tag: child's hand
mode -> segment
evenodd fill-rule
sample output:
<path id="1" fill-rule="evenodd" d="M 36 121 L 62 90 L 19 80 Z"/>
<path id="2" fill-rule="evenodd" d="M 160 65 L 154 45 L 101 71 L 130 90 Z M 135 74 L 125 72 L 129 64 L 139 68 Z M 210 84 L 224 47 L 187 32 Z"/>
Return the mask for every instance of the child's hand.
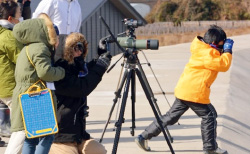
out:
<path id="1" fill-rule="evenodd" d="M 225 53 L 227 52 L 232 54 L 232 49 L 234 42 L 232 39 L 226 39 L 226 40 L 223 46 L 223 49 Z"/>

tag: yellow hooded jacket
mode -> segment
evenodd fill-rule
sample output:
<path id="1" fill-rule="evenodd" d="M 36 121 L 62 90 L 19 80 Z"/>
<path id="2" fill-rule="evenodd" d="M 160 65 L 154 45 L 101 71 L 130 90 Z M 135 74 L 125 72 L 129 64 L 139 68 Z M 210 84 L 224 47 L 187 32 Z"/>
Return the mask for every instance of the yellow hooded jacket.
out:
<path id="1" fill-rule="evenodd" d="M 232 55 L 229 53 L 221 53 L 217 50 L 204 42 L 203 42 L 201 37 L 196 37 L 193 41 L 191 45 L 191 56 L 189 61 L 186 65 L 182 74 L 175 88 L 175 96 L 180 99 L 196 103 L 205 104 L 210 104 L 209 94 L 210 96 L 210 87 L 216 78 L 219 71 L 220 72 L 226 72 L 230 67 L 232 59 Z"/>

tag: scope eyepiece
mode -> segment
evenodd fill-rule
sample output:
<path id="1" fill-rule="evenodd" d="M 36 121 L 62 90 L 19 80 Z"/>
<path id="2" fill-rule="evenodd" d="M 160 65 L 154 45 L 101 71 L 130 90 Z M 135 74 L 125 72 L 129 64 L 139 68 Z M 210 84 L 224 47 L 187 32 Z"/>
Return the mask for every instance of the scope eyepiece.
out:
<path id="1" fill-rule="evenodd" d="M 128 28 L 136 28 L 140 26 L 143 26 L 143 22 L 141 20 L 137 20 L 125 18 L 126 19 L 122 20 Z"/>

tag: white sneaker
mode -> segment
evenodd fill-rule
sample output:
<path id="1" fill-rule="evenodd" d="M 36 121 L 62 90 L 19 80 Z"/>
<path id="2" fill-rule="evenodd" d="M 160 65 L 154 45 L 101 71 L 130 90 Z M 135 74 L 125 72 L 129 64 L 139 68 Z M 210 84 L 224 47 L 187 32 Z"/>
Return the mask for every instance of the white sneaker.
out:
<path id="1" fill-rule="evenodd" d="M 148 140 L 144 139 L 140 134 L 136 139 L 135 137 L 135 141 L 138 146 L 142 149 L 146 151 L 151 151 L 150 147 L 148 147 Z"/>
<path id="2" fill-rule="evenodd" d="M 204 151 L 204 154 L 227 154 L 229 153 L 225 150 L 221 149 L 219 147 L 215 150 L 209 151 L 211 150 Z"/>

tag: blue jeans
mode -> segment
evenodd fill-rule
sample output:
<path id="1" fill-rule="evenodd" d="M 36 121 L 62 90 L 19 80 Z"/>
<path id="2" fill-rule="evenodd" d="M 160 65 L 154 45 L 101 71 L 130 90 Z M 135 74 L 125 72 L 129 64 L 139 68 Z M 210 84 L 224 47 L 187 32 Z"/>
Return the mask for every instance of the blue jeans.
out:
<path id="1" fill-rule="evenodd" d="M 11 135 L 10 130 L 10 111 L 7 105 L 6 105 L 0 101 L 0 129 L 1 127 L 0 134 L 3 136 L 9 136 Z"/>
<path id="2" fill-rule="evenodd" d="M 50 150 L 50 148 L 52 144 L 54 139 L 54 135 L 50 135 L 46 136 L 32 139 L 25 138 L 25 139 L 22 151 L 23 154 L 48 154 Z"/>

